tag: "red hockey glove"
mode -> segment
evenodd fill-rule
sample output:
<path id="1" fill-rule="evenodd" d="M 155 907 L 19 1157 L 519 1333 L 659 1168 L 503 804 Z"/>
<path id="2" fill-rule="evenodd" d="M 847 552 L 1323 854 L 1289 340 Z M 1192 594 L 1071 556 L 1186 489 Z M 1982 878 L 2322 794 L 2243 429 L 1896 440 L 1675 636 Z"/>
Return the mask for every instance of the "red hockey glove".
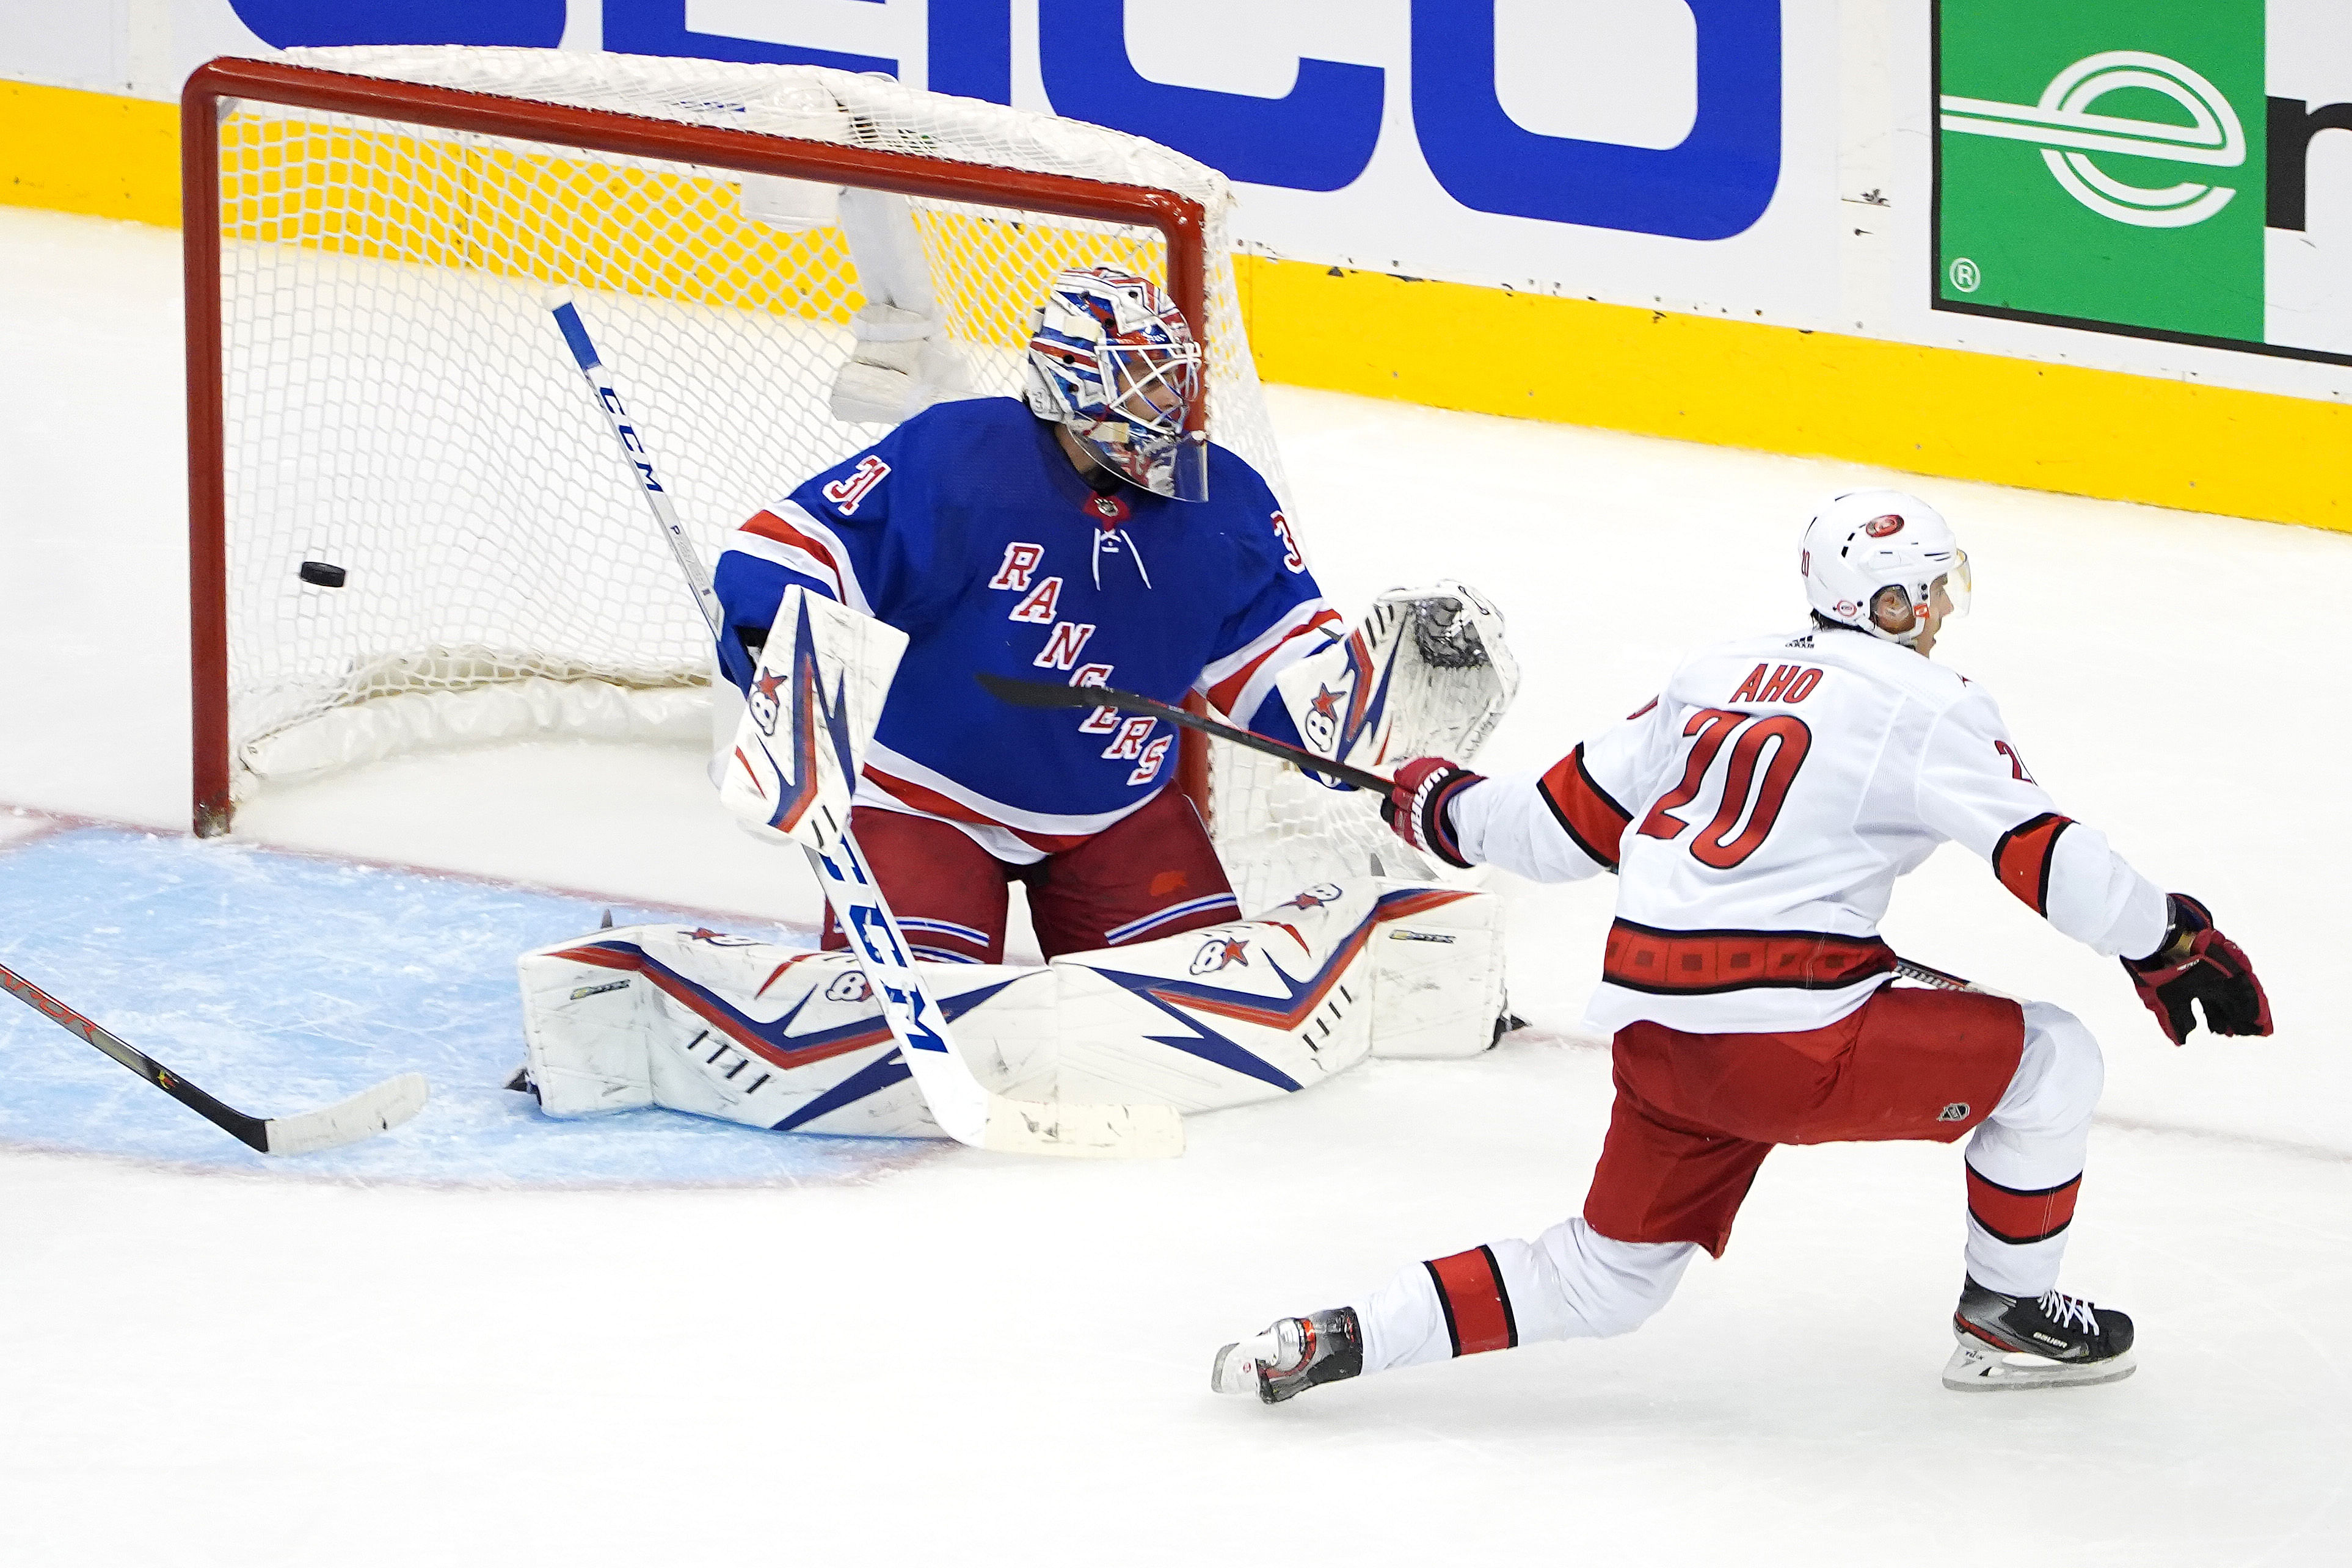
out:
<path id="1" fill-rule="evenodd" d="M 1462 856 L 1445 810 L 1454 794 L 1485 778 L 1441 758 L 1415 758 L 1395 771 L 1391 795 L 1381 804 L 1381 816 L 1405 842 L 1454 867 L 1466 867 L 1471 863 Z"/>
<path id="2" fill-rule="evenodd" d="M 2192 999 L 2201 1005 L 2205 1027 L 2212 1035 L 2270 1035 L 2273 1029 L 2265 992 L 2242 949 L 2215 928 L 2209 910 L 2199 901 L 2184 894 L 2168 896 L 2169 924 L 2164 943 L 2147 958 L 2121 960 L 2140 997 L 2173 1043 L 2181 1045 L 2197 1022 L 2189 1008 Z"/>

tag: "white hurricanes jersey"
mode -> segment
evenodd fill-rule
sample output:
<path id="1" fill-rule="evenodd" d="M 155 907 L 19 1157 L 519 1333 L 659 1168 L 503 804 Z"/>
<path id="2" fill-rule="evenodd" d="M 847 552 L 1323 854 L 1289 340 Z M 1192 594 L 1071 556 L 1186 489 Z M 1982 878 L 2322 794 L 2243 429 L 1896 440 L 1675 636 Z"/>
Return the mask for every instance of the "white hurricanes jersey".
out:
<path id="1" fill-rule="evenodd" d="M 1611 1032 L 1638 1019 L 1698 1033 L 1804 1030 L 1835 1022 L 1891 977 L 1895 957 L 1876 934 L 1895 881 L 1948 839 L 1986 859 L 2007 888 L 2060 930 L 2105 954 L 2140 956 L 2158 946 L 2168 923 L 2164 894 L 2115 854 L 2098 831 L 2063 817 L 2029 772 L 1990 696 L 1958 674 L 1906 649 L 1855 632 L 1746 639 L 1704 651 L 1680 666 L 1656 701 L 1583 744 L 1547 772 L 1494 779 L 1456 794 L 1449 812 L 1465 856 L 1549 882 L 1620 871 L 1616 920 L 1590 1021 Z"/>

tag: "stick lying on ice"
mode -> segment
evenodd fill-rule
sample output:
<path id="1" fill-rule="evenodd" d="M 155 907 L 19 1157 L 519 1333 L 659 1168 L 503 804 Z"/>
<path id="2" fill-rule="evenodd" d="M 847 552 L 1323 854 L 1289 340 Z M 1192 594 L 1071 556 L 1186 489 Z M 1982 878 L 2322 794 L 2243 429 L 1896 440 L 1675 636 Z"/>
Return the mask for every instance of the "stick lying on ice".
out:
<path id="1" fill-rule="evenodd" d="M 288 1117 L 260 1118 L 229 1107 L 5 967 L 0 966 L 0 987 L 257 1151 L 276 1155 L 304 1154 L 359 1142 L 408 1121 L 425 1104 L 429 1089 L 424 1076 L 414 1072 L 394 1077 L 335 1105 Z"/>

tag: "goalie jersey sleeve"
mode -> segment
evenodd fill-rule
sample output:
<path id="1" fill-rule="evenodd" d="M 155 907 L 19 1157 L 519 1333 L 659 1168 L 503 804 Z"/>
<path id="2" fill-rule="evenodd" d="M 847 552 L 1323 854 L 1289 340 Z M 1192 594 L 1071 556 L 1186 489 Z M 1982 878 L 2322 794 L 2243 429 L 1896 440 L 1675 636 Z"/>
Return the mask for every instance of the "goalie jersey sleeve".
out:
<path id="1" fill-rule="evenodd" d="M 975 672 L 1078 685 L 1118 685 L 1173 704 L 1195 689 L 1238 720 L 1292 734 L 1273 677 L 1327 641 L 1335 623 L 1265 481 L 1234 453 L 1212 446 L 1209 500 L 1186 504 L 1127 486 L 1099 496 L 1080 478 L 1045 425 L 1015 399 L 979 399 L 935 405 L 751 517 L 732 536 L 715 579 L 730 632 L 752 643 L 763 637 L 786 588 L 794 583 L 886 621 L 909 635 L 870 754 L 865 784 L 887 802 L 953 821 L 1010 829 L 1034 849 L 1051 852 L 1110 826 L 1162 788 L 1174 775 L 1174 727 L 1111 711 L 1016 709 L 986 694 Z"/>
<path id="2" fill-rule="evenodd" d="M 1990 698 L 1958 675 L 1904 649 L 1850 632 L 1727 643 L 1685 664 L 1655 703 L 1588 740 L 1547 771 L 1486 780 L 1454 798 L 1452 819 L 1465 855 L 1543 881 L 1619 872 L 1617 907 L 1591 1020 L 1609 1030 L 1643 1019 L 1699 1033 L 1808 1030 L 1836 1021 L 1892 976 L 1895 958 L 1877 935 L 1895 880 L 1948 840 L 1984 858 L 2005 888 L 2061 931 L 2105 954 L 2144 955 L 2162 940 L 2165 898 L 2093 829 L 2064 817 L 2026 768 Z"/>

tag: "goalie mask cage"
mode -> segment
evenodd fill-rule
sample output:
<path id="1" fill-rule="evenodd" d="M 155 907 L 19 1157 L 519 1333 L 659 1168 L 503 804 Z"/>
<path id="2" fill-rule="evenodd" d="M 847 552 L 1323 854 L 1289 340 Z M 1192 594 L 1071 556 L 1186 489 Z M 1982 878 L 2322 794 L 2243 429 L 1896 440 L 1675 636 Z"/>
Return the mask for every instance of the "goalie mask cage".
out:
<path id="1" fill-rule="evenodd" d="M 627 395 L 698 549 L 714 564 L 727 528 L 887 432 L 889 423 L 835 414 L 835 383 L 857 346 L 856 313 L 884 298 L 921 322 L 924 373 L 949 395 L 1018 394 L 1032 315 L 1055 269 L 1104 262 L 1161 279 L 1205 343 L 1208 377 L 1192 424 L 1254 464 L 1281 496 L 1285 484 L 1245 339 L 1225 240 L 1223 177 L 1157 144 L 1101 128 L 830 70 L 569 52 L 447 47 L 292 50 L 292 64 L 222 58 L 195 70 L 183 93 L 196 831 L 219 834 L 253 788 L 429 746 L 552 734 L 699 741 L 712 725 L 709 635 L 547 313 L 551 289 L 572 291 Z M 1189 733 L 1179 779 L 1208 813 L 1232 862 L 1248 833 L 1313 833 L 1319 809 L 1274 803 L 1282 783 L 1244 754 L 1210 761 Z M 876 211 L 906 241 L 896 253 L 871 241 Z"/>

